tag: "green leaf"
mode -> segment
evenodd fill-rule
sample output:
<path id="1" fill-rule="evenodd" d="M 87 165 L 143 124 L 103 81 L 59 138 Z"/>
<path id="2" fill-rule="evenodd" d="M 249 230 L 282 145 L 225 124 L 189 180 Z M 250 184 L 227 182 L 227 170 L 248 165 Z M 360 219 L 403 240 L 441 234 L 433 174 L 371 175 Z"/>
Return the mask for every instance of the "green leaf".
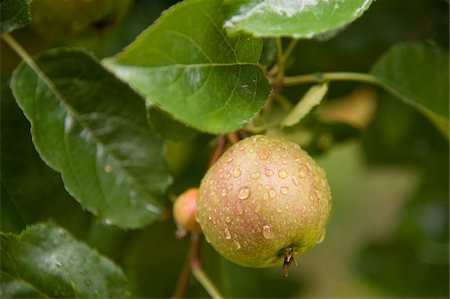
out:
<path id="1" fill-rule="evenodd" d="M 164 139 L 178 140 L 182 141 L 189 140 L 194 138 L 198 135 L 198 131 L 183 124 L 177 121 L 172 118 L 165 112 L 160 110 L 151 103 L 147 105 L 147 116 L 148 122 L 151 128 Z"/>
<path id="2" fill-rule="evenodd" d="M 405 103 L 413 107 L 423 114 L 441 131 L 444 136 L 449 137 L 449 56 L 447 52 L 440 48 L 425 44 L 411 43 L 404 43 L 396 45 L 392 48 L 383 56 L 378 61 L 374 66 L 371 72 L 378 80 L 383 87 Z"/>
<path id="3" fill-rule="evenodd" d="M 194 0 L 183 2 L 166 11 L 158 21 L 141 35 L 121 53 L 114 58 L 105 61 L 106 65 L 134 88 L 146 96 L 150 97 L 159 108 L 169 113 L 173 118 L 199 130 L 211 133 L 223 133 L 239 129 L 255 116 L 265 103 L 270 93 L 270 87 L 258 62 L 262 48 L 261 40 L 248 35 L 238 34 L 228 37 L 222 28 L 224 18 L 220 0 Z"/>
<path id="4" fill-rule="evenodd" d="M 318 35 L 329 34 L 337 30 L 350 23 L 362 15 L 365 10 L 370 6 L 373 0 L 354 0 L 350 1 L 336 0 L 294 0 L 290 1 L 280 0 L 259 0 L 243 1 L 227 0 L 229 12 L 229 17 L 224 26 L 233 32 L 242 30 L 263 37 L 276 37 L 287 36 L 295 38 L 311 38 Z"/>
<path id="5" fill-rule="evenodd" d="M 24 26 L 31 20 L 30 9 L 30 4 L 31 0 L 2 0 L 0 4 L 0 27 L 1 33 L 11 32 Z"/>
<path id="6" fill-rule="evenodd" d="M 28 228 L 19 235 L 11 234 L 1 234 L 1 265 L 2 273 L 1 290 L 3 298 L 20 297 L 36 297 L 46 298 L 53 297 L 76 298 L 122 298 L 127 296 L 126 280 L 120 268 L 107 259 L 74 238 L 66 231 L 54 225 L 38 224 Z"/>
<path id="7" fill-rule="evenodd" d="M 19 214 L 23 224 L 29 224 L 51 220 L 63 226 L 75 234 L 83 234 L 85 228 L 91 221 L 92 216 L 82 210 L 79 204 L 65 190 L 60 174 L 48 167 L 40 158 L 33 145 L 30 130 L 30 125 L 15 100 L 9 87 L 10 78 L 1 76 L 1 106 L 0 110 L 1 130 L 1 151 L 0 160 L 2 185 L 9 196 L 1 196 L 1 228 L 3 232 L 7 232 L 9 226 L 2 222 L 10 220 Z M 20 225 L 14 231 L 20 232 L 26 225 Z"/>
<path id="8" fill-rule="evenodd" d="M 11 84 L 16 100 L 30 122 L 34 144 L 42 159 L 51 167 L 61 173 L 66 188 L 84 207 L 109 224 L 114 224 L 126 228 L 135 228 L 145 226 L 159 217 L 162 207 L 156 197 L 165 191 L 171 181 L 162 159 L 163 145 L 162 141 L 149 131 L 146 121 L 144 101 L 126 85 L 107 72 L 89 55 L 83 52 L 72 50 L 53 50 L 37 57 L 36 65 L 32 68 L 25 64 L 20 65 L 14 73 Z"/>
<path id="9" fill-rule="evenodd" d="M 322 100 L 326 94 L 328 90 L 328 83 L 317 85 L 311 87 L 297 104 L 283 120 L 282 119 L 281 126 L 291 126 L 296 124 L 310 112 L 315 106 L 319 105 Z"/>

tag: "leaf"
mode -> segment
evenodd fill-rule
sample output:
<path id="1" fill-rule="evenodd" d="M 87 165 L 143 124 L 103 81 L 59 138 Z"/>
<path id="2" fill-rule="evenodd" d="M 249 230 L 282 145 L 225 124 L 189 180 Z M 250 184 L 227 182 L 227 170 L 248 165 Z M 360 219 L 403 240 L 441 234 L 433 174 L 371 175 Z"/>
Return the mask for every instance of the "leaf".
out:
<path id="1" fill-rule="evenodd" d="M 372 69 L 371 72 L 378 80 L 383 87 L 405 103 L 412 106 L 427 117 L 441 132 L 445 136 L 449 138 L 449 57 L 447 52 L 440 48 L 424 44 L 414 43 L 403 43 L 395 46 L 379 59 Z"/>
<path id="2" fill-rule="evenodd" d="M 122 298 L 127 296 L 126 280 L 120 268 L 115 265 L 109 260 L 75 239 L 66 231 L 54 225 L 38 224 L 29 227 L 19 235 L 11 234 L 1 234 L 1 262 L 2 280 L 1 287 L 2 297 L 8 298 L 15 297 L 36 297 L 47 298 L 51 297 L 78 298 Z"/>
<path id="3" fill-rule="evenodd" d="M 270 93 L 270 87 L 258 62 L 262 48 L 261 40 L 248 35 L 238 34 L 228 37 L 221 27 L 224 19 L 220 0 L 196 0 L 183 2 L 166 11 L 158 21 L 141 35 L 121 53 L 115 57 L 105 61 L 105 65 L 139 92 L 152 99 L 159 108 L 169 113 L 173 118 L 199 130 L 215 134 L 233 131 L 242 127 L 255 116 L 265 103 Z"/>
<path id="4" fill-rule="evenodd" d="M 9 78 L 1 76 L 1 123 L 0 127 L 1 131 L 1 180 L 9 199 L 2 195 L 1 224 L 2 231 L 6 233 L 8 226 L 2 221 L 19 214 L 24 224 L 31 224 L 37 222 L 52 220 L 68 229 L 75 234 L 83 234 L 85 228 L 92 220 L 92 216 L 82 210 L 79 204 L 65 190 L 60 174 L 48 167 L 40 158 L 33 145 L 31 136 L 29 123 L 15 101 L 9 86 Z M 22 225 L 18 231 L 20 232 L 26 225 Z"/>
<path id="5" fill-rule="evenodd" d="M 18 232 L 24 227 L 24 223 L 23 219 L 14 203 L 12 201 L 9 195 L 3 186 L 3 184 L 0 185 L 1 194 L 1 198 L 0 205 L 1 203 L 0 214 L 1 212 L 0 222 L 1 232 Z"/>
<path id="6" fill-rule="evenodd" d="M 189 140 L 194 138 L 198 135 L 196 130 L 185 125 L 177 121 L 172 118 L 165 112 L 160 110 L 152 104 L 147 104 L 147 116 L 148 122 L 151 128 L 164 139 L 179 140 Z"/>
<path id="7" fill-rule="evenodd" d="M 319 105 L 322 100 L 326 94 L 328 90 L 328 83 L 317 85 L 311 87 L 297 104 L 283 120 L 282 119 L 281 126 L 291 126 L 296 124 L 310 112 L 315 106 Z"/>
<path id="8" fill-rule="evenodd" d="M 351 1 L 339 0 L 265 0 L 239 1 L 227 0 L 229 13 L 229 17 L 224 26 L 232 32 L 243 31 L 251 33 L 257 36 L 266 37 L 276 37 L 287 36 L 295 38 L 311 38 L 318 35 L 329 34 L 337 30 L 350 23 L 362 15 L 368 8 L 373 0 L 353 0 Z"/>
<path id="9" fill-rule="evenodd" d="M 31 0 L 2 0 L 0 4 L 0 27 L 1 33 L 6 33 L 20 28 L 24 26 L 31 20 L 30 9 L 30 4 Z"/>
<path id="10" fill-rule="evenodd" d="M 36 60 L 37 66 L 33 69 L 22 63 L 14 73 L 11 84 L 14 96 L 31 124 L 31 130 L 35 146 L 43 160 L 51 167 L 61 173 L 66 188 L 84 207 L 109 224 L 115 224 L 124 228 L 135 228 L 145 226 L 159 217 L 162 207 L 156 197 L 165 191 L 171 181 L 162 159 L 163 145 L 162 141 L 149 131 L 146 121 L 144 101 L 129 88 L 106 71 L 88 54 L 74 50 L 53 50 L 38 56 Z"/>

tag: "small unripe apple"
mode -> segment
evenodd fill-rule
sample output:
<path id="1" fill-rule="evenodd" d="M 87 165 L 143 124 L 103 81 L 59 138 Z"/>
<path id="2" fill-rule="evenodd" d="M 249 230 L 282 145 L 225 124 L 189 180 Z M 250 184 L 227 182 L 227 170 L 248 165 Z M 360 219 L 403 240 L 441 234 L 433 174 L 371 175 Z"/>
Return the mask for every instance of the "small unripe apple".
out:
<path id="1" fill-rule="evenodd" d="M 196 220 L 196 216 L 197 202 L 199 194 L 199 188 L 191 188 L 186 191 L 180 195 L 176 200 L 173 207 L 173 213 L 175 221 L 178 227 L 177 236 L 182 237 L 187 232 L 200 232 L 200 226 Z"/>
<path id="2" fill-rule="evenodd" d="M 287 273 L 287 267 L 296 257 L 323 240 L 331 206 L 331 200 L 329 186 L 324 172 L 309 155 L 297 145 L 282 138 L 257 135 L 245 139 L 230 147 L 208 171 L 201 183 L 199 200 L 197 210 L 197 219 L 208 242 L 224 257 L 240 265 L 251 267 L 268 267 L 284 263 L 285 276 Z"/>

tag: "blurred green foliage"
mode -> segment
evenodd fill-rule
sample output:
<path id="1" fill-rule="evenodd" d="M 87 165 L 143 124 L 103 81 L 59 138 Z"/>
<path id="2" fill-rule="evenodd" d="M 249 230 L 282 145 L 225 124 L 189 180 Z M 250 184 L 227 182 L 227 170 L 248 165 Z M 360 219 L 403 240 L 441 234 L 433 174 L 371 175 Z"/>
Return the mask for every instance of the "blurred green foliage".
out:
<path id="1" fill-rule="evenodd" d="M 283 280 L 280 269 L 250 269 L 237 266 L 225 260 L 204 242 L 201 251 L 203 267 L 226 297 L 280 298 L 285 297 L 449 297 L 449 143 L 421 114 L 378 89 L 377 106 L 372 120 L 367 129 L 356 132 L 342 124 L 338 127 L 343 143 L 330 145 L 325 151 L 312 145 L 310 149 L 327 172 L 333 196 L 333 211 L 326 239 L 321 245 L 300 259 L 298 267 L 292 268 L 288 280 Z M 77 237 L 118 263 L 127 276 L 133 297 L 168 297 L 172 295 L 187 252 L 188 240 L 177 240 L 174 235 L 175 225 L 170 217 L 145 229 L 126 231 L 99 223 L 76 203 L 65 190 L 59 175 L 46 166 L 40 159 L 32 144 L 28 123 L 12 98 L 7 86 L 10 73 L 20 60 L 2 42 L 1 149 L 1 221 L 2 230 L 18 232 L 26 225 L 40 221 L 52 221 L 66 228 Z M 377 0 L 363 16 L 335 37 L 327 41 L 301 40 L 288 63 L 288 74 L 300 74 L 321 71 L 349 71 L 368 72 L 378 56 L 398 41 L 427 41 L 448 50 L 449 36 L 448 0 Z M 101 58 L 113 55 L 129 43 L 175 1 L 153 0 L 134 0 L 120 25 L 96 31 L 69 41 L 48 42 L 27 27 L 13 34 L 31 54 L 58 45 L 85 47 Z M 188 141 L 166 141 L 166 160 L 175 177 L 175 184 L 170 188 L 169 197 L 198 184 L 207 168 L 214 146 L 209 135 L 200 134 Z M 351 92 L 361 84 L 332 82 L 327 101 L 332 101 Z M 208 295 L 195 279 L 191 279 L 187 296 L 204 297 Z M 308 87 L 307 86 L 287 88 L 286 95 L 294 103 Z M 313 120 L 308 120 L 315 127 L 328 132 L 334 132 L 331 124 L 315 125 Z M 265 59 L 271 61 L 270 48 L 266 48 Z M 271 40 L 264 42 L 270 47 Z"/>

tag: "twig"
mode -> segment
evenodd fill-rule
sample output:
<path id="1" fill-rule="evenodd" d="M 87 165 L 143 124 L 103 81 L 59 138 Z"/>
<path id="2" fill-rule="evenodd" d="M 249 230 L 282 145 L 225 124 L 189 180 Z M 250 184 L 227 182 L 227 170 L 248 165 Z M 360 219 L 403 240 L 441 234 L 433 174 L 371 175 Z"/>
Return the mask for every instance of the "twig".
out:
<path id="1" fill-rule="evenodd" d="M 227 137 L 230 142 L 234 144 L 238 142 L 239 142 L 240 139 L 236 132 L 232 132 L 227 134 Z"/>
<path id="2" fill-rule="evenodd" d="M 291 54 L 292 52 L 295 48 L 298 42 L 298 39 L 292 39 L 290 43 L 286 49 L 284 53 L 282 58 L 283 62 L 284 65 Z"/>
<path id="3" fill-rule="evenodd" d="M 220 293 L 207 275 L 202 269 L 200 265 L 199 261 L 197 261 L 193 260 L 191 266 L 193 275 L 200 283 L 205 289 L 208 293 L 213 299 L 220 299 L 224 298 Z"/>
<path id="4" fill-rule="evenodd" d="M 219 135 L 218 138 L 218 144 L 216 149 L 214 153 L 210 163 L 210 168 L 218 160 L 224 151 L 227 141 L 224 135 Z"/>
<path id="5" fill-rule="evenodd" d="M 309 83 L 320 83 L 328 81 L 356 81 L 373 84 L 375 85 L 379 85 L 379 81 L 373 76 L 369 74 L 362 73 L 344 72 L 330 72 L 328 73 L 320 73 L 304 75 L 294 76 L 288 77 L 284 77 L 281 83 L 285 86 L 290 86 Z"/>
<path id="6" fill-rule="evenodd" d="M 198 259 L 198 255 L 200 239 L 200 235 L 196 233 L 191 234 L 191 241 L 188 253 L 176 286 L 174 293 L 172 297 L 174 299 L 179 299 L 183 298 L 186 292 L 188 285 L 191 272 L 191 263 L 194 258 Z"/>

